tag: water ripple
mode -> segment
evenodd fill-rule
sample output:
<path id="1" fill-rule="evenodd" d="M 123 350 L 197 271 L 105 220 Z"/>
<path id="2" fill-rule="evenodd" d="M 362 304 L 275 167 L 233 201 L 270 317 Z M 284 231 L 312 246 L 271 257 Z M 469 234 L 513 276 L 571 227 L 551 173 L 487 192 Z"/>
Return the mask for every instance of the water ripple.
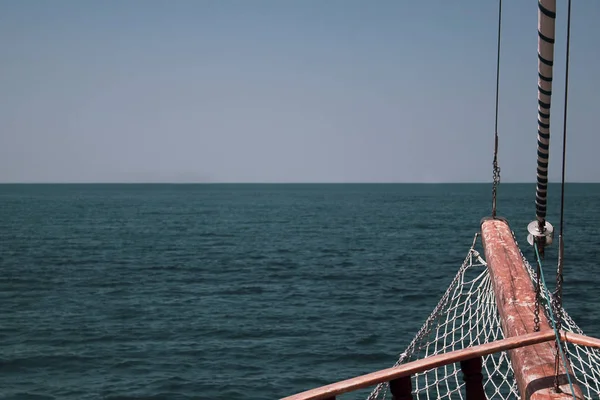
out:
<path id="1" fill-rule="evenodd" d="M 465 256 L 481 217 L 489 212 L 489 186 L 483 185 L 0 185 L 0 370 L 2 399 L 271 399 L 392 365 L 431 311 Z M 590 335 L 600 334 L 597 289 L 600 279 L 597 273 L 595 228 L 600 222 L 600 211 L 593 211 L 600 198 L 599 185 L 570 186 L 571 205 L 565 216 L 570 224 L 565 260 L 571 266 L 565 280 L 565 307 Z M 531 185 L 505 185 L 498 202 L 520 237 L 531 217 Z M 550 204 L 557 204 L 557 190 L 551 190 Z M 557 221 L 557 209 L 549 210 L 549 220 Z M 549 249 L 548 258 L 555 256 L 555 249 Z"/>

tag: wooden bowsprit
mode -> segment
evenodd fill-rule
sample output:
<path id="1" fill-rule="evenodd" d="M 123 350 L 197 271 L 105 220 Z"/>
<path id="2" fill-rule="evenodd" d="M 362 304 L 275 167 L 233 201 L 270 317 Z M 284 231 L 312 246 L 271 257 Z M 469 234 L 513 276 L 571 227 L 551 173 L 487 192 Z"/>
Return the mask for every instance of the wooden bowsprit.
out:
<path id="1" fill-rule="evenodd" d="M 534 333 L 534 312 L 536 296 L 532 282 L 508 223 L 499 219 L 487 219 L 482 222 L 482 237 L 488 269 L 492 279 L 494 292 L 504 334 L 508 338 Z M 573 399 L 564 367 L 560 366 L 559 379 L 561 394 L 554 391 L 555 363 L 555 349 L 553 343 L 541 343 L 531 346 L 510 350 L 509 354 L 517 383 L 522 398 L 535 400 L 550 399 Z M 546 317 L 542 312 L 540 316 L 540 331 L 552 330 Z M 575 395 L 579 398 L 584 398 L 581 390 L 577 384 L 574 385 Z M 571 380 L 576 381 L 573 373 L 570 369 Z"/>

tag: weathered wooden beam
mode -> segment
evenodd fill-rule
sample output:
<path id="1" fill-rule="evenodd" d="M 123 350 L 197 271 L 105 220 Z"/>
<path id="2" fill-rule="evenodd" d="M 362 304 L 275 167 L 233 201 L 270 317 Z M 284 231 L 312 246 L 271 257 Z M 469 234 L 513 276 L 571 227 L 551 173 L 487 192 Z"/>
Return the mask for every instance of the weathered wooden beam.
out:
<path id="1" fill-rule="evenodd" d="M 555 339 L 554 332 L 549 329 L 542 332 L 531 333 L 518 337 L 513 337 L 446 353 L 440 354 L 397 366 L 341 381 L 283 398 L 282 400 L 322 400 L 345 393 L 408 376 L 442 366 L 503 351 L 545 342 L 550 342 Z"/>
<path id="2" fill-rule="evenodd" d="M 535 291 L 508 223 L 498 219 L 487 219 L 482 222 L 482 238 L 489 271 L 492 279 L 495 296 L 504 334 L 507 338 L 520 336 L 534 332 Z M 557 393 L 554 389 L 555 348 L 553 343 L 541 343 L 531 346 L 512 349 L 509 354 L 520 394 L 523 399 L 540 400 L 572 399 L 570 389 L 564 378 L 559 380 L 562 393 Z M 542 310 L 540 314 L 540 328 L 542 332 L 552 331 Z M 575 395 L 584 398 L 581 389 L 575 384 Z M 565 378 L 567 373 L 561 363 L 560 375 Z M 575 376 L 569 371 L 573 381 Z"/>

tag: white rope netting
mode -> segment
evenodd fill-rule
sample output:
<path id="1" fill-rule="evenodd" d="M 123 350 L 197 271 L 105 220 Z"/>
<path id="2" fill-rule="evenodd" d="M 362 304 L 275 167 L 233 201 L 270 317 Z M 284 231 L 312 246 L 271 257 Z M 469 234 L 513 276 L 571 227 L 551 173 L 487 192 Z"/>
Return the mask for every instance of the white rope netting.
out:
<path id="1" fill-rule="evenodd" d="M 475 248 L 475 239 L 473 245 L 454 279 L 436 307 L 412 341 L 401 355 L 395 365 L 399 365 L 419 359 L 468 347 L 504 339 L 491 281 L 486 262 Z M 459 362 L 417 374 L 412 377 L 413 395 L 415 399 L 466 399 L 463 378 Z M 507 351 L 483 357 L 484 388 L 488 399 L 520 399 Z M 600 352 L 595 349 L 569 344 L 567 348 L 568 357 L 576 378 L 586 398 L 600 398 Z M 380 384 L 369 395 L 368 400 L 391 398 L 388 394 L 388 384 Z M 565 311 L 561 309 L 563 317 L 563 330 L 579 333 L 583 333 Z M 536 273 L 524 257 L 523 259 L 531 278 L 535 281 Z M 545 294 L 543 303 L 547 316 L 549 312 L 547 297 Z"/>
<path id="2" fill-rule="evenodd" d="M 600 399 L 600 351 L 599 349 L 568 343 L 564 343 L 569 365 L 575 375 L 576 383 L 582 391 L 586 399 Z M 562 331 L 584 334 L 582 330 L 562 307 L 554 310 L 554 316 L 558 312 L 562 314 Z M 549 308 L 553 299 L 548 297 L 546 288 L 542 287 L 541 293 L 543 300 L 542 302 L 547 319 L 550 320 L 550 315 Z M 532 281 L 536 281 L 537 276 L 535 271 L 526 259 L 522 253 L 520 253 Z M 545 273 L 549 275 L 549 271 Z"/>

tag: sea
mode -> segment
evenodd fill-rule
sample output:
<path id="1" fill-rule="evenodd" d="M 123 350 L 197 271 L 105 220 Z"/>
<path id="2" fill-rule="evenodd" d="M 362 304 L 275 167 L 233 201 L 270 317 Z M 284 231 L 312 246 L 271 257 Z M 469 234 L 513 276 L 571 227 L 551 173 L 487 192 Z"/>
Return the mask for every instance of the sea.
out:
<path id="1" fill-rule="evenodd" d="M 104 399 L 276 399 L 325 384 L 392 366 L 436 305 L 465 258 L 482 219 L 491 213 L 492 184 L 79 184 L 0 185 L 0 400 Z M 566 184 L 564 207 L 565 266 L 564 307 L 587 335 L 600 336 L 600 184 Z M 498 191 L 498 214 L 508 219 L 525 254 L 533 264 L 533 250 L 526 243 L 527 224 L 535 218 L 535 184 L 501 184 Z M 558 232 L 560 225 L 560 184 L 550 184 L 548 219 Z M 548 249 L 543 264 L 547 281 L 554 282 L 558 252 L 555 244 Z M 341 399 L 365 398 L 369 391 L 362 390 Z"/>

